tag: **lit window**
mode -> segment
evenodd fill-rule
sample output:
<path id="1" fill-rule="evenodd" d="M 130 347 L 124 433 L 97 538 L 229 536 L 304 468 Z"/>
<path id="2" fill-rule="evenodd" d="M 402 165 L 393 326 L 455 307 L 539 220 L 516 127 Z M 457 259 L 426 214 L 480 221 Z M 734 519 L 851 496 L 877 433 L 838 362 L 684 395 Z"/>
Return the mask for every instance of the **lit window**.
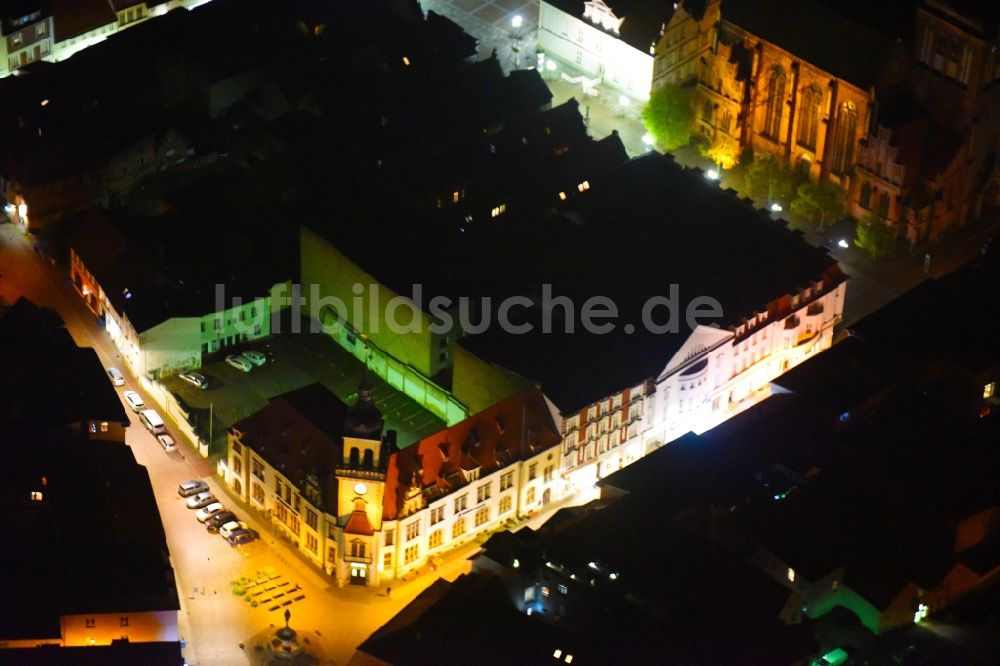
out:
<path id="1" fill-rule="evenodd" d="M 568 664 L 572 663 L 573 659 L 573 655 L 571 654 L 566 654 L 564 660 L 564 662 Z"/>
<path id="2" fill-rule="evenodd" d="M 453 203 L 458 203 L 460 199 L 460 196 L 459 191 L 454 191 L 452 199 L 453 199 Z"/>
<path id="3" fill-rule="evenodd" d="M 548 587 L 544 585 L 541 589 L 541 592 L 543 596 L 547 597 L 550 595 L 550 591 Z"/>
<path id="4" fill-rule="evenodd" d="M 408 57 L 404 56 L 403 56 L 402 60 L 404 65 L 408 66 L 410 65 L 410 61 Z"/>
<path id="5" fill-rule="evenodd" d="M 560 649 L 556 649 L 553 654 L 554 659 L 560 659 L 562 655 L 562 651 Z"/>
<path id="6" fill-rule="evenodd" d="M 794 582 L 796 578 L 796 574 L 793 568 L 788 568 L 786 574 L 786 576 L 789 582 Z"/>
<path id="7" fill-rule="evenodd" d="M 32 491 L 30 494 L 31 501 L 43 501 L 43 493 L 39 491 Z"/>
<path id="8" fill-rule="evenodd" d="M 578 185 L 578 191 L 583 192 L 590 189 L 590 186 L 589 181 L 585 180 Z"/>
<path id="9" fill-rule="evenodd" d="M 506 211 L 506 204 L 501 204 L 498 206 L 493 208 L 491 212 L 491 217 L 495 218 L 502 214 Z"/>
<path id="10" fill-rule="evenodd" d="M 567 196 L 565 192 L 564 191 L 560 191 L 558 195 L 560 200 L 564 200 L 563 201 L 567 199 Z"/>
<path id="11" fill-rule="evenodd" d="M 994 397 L 995 394 L 996 382 L 990 382 L 984 386 L 983 395 L 983 400 L 988 400 Z"/>

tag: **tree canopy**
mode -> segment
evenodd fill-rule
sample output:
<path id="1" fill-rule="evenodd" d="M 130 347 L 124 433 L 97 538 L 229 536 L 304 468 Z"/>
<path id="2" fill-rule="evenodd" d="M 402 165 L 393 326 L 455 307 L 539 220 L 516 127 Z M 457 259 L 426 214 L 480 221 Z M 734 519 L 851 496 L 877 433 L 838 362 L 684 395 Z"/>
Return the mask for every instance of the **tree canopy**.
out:
<path id="1" fill-rule="evenodd" d="M 810 221 L 819 222 L 820 228 L 828 221 L 833 221 L 843 214 L 845 197 L 842 189 L 836 185 L 827 181 L 814 182 L 807 182 L 800 185 L 796 191 L 796 197 L 791 206 L 792 212 Z"/>
<path id="2" fill-rule="evenodd" d="M 892 254 L 896 247 L 896 230 L 887 224 L 883 218 L 875 213 L 870 213 L 864 218 L 858 221 L 856 228 L 856 242 L 857 246 L 868 252 L 874 260 L 879 260 Z"/>
<path id="3" fill-rule="evenodd" d="M 781 202 L 788 203 L 792 198 L 799 180 L 798 175 L 777 158 L 771 155 L 762 154 L 756 156 L 751 164 L 747 166 L 744 176 L 744 181 L 747 194 L 761 204 L 766 205 Z"/>
<path id="4" fill-rule="evenodd" d="M 694 119 L 691 89 L 676 85 L 667 85 L 652 92 L 649 100 L 642 112 L 643 123 L 659 148 L 669 151 L 685 145 L 689 142 Z"/>

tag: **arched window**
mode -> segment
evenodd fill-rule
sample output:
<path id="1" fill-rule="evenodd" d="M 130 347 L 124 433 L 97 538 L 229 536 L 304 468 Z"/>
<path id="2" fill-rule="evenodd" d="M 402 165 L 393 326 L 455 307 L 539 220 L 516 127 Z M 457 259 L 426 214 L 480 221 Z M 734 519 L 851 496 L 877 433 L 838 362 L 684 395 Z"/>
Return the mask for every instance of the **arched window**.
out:
<path id="1" fill-rule="evenodd" d="M 797 142 L 802 146 L 815 149 L 817 142 L 819 116 L 822 103 L 822 91 L 814 85 L 805 89 L 802 95 Z"/>
<path id="2" fill-rule="evenodd" d="M 374 467 L 374 452 L 370 449 L 366 449 L 364 452 L 363 459 L 362 468 L 370 470 Z"/>
<path id="3" fill-rule="evenodd" d="M 766 103 L 766 110 L 764 128 L 764 134 L 770 138 L 777 139 L 779 135 L 785 91 L 785 76 L 781 68 L 775 68 L 772 72 L 768 84 L 768 95 Z"/>
<path id="4" fill-rule="evenodd" d="M 845 102 L 840 108 L 836 124 L 832 169 L 836 174 L 846 174 L 853 164 L 854 145 L 856 140 L 857 112 L 856 108 L 852 102 Z"/>
<path id="5" fill-rule="evenodd" d="M 353 447 L 350 449 L 349 460 L 349 465 L 353 468 L 358 468 L 360 458 L 359 447 Z"/>

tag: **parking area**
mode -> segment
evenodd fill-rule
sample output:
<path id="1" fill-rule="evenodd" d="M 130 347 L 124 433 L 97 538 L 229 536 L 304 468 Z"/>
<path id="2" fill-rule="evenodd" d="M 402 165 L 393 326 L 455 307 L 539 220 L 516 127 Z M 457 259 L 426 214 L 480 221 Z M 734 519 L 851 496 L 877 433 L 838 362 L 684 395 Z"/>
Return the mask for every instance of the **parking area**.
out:
<path id="1" fill-rule="evenodd" d="M 245 372 L 226 363 L 223 355 L 198 371 L 208 379 L 208 389 L 200 389 L 175 376 L 163 379 L 162 384 L 190 408 L 188 420 L 206 439 L 211 430 L 217 453 L 224 447 L 225 431 L 233 424 L 263 408 L 271 398 L 316 382 L 323 384 L 349 406 L 357 399 L 357 388 L 365 371 L 365 366 L 326 335 L 320 334 L 283 332 L 245 348 L 265 353 L 268 361 Z M 386 419 L 386 428 L 396 430 L 399 446 L 406 446 L 427 435 L 444 428 L 444 422 L 410 398 L 374 376 L 374 401 Z"/>

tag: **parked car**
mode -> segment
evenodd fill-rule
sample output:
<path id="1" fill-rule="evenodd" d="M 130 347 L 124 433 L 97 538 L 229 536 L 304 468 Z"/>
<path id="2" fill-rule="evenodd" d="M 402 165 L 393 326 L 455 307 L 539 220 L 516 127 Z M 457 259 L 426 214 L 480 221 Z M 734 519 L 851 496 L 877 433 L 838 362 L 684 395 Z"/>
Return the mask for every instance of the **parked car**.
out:
<path id="1" fill-rule="evenodd" d="M 253 350 L 246 351 L 241 354 L 255 366 L 260 366 L 265 364 L 267 359 L 266 355 L 262 352 Z"/>
<path id="2" fill-rule="evenodd" d="M 250 529 L 233 531 L 227 539 L 231 546 L 236 546 L 245 544 L 257 540 L 259 537 L 259 532 Z"/>
<path id="3" fill-rule="evenodd" d="M 188 498 L 185 505 L 190 509 L 199 509 L 212 503 L 217 501 L 210 491 L 204 491 Z"/>
<path id="4" fill-rule="evenodd" d="M 178 494 L 182 497 L 189 497 L 196 494 L 205 492 L 209 490 L 208 484 L 204 481 L 200 480 L 187 480 L 178 485 Z"/>
<path id="5" fill-rule="evenodd" d="M 253 366 L 251 362 L 242 354 L 231 354 L 226 357 L 225 362 L 231 366 L 244 372 L 249 372 Z"/>
<path id="6" fill-rule="evenodd" d="M 227 510 L 214 515 L 205 522 L 206 529 L 210 532 L 218 531 L 219 527 L 233 521 L 237 521 L 238 517 L 231 511 Z"/>
<path id="7" fill-rule="evenodd" d="M 140 412 L 145 408 L 145 404 L 141 396 L 137 393 L 133 391 L 124 391 L 123 396 L 125 401 L 134 412 Z"/>
<path id="8" fill-rule="evenodd" d="M 118 368 L 112 366 L 107 368 L 107 373 L 113 385 L 117 387 L 124 386 L 125 384 L 125 377 Z"/>
<path id="9" fill-rule="evenodd" d="M 218 531 L 222 537 L 228 539 L 234 532 L 241 530 L 247 531 L 249 526 L 243 521 L 229 521 L 221 526 Z"/>
<path id="10" fill-rule="evenodd" d="M 189 372 L 183 372 L 179 374 L 179 378 L 200 389 L 208 389 L 208 380 L 203 374 L 191 371 Z"/>
<path id="11" fill-rule="evenodd" d="M 213 515 L 218 513 L 224 510 L 224 506 L 218 501 L 213 501 L 213 502 L 199 509 L 195 515 L 199 522 L 203 523 Z"/>
<path id="12" fill-rule="evenodd" d="M 176 443 L 173 437 L 167 433 L 163 433 L 156 437 L 162 448 L 167 452 L 171 452 L 176 451 Z"/>

